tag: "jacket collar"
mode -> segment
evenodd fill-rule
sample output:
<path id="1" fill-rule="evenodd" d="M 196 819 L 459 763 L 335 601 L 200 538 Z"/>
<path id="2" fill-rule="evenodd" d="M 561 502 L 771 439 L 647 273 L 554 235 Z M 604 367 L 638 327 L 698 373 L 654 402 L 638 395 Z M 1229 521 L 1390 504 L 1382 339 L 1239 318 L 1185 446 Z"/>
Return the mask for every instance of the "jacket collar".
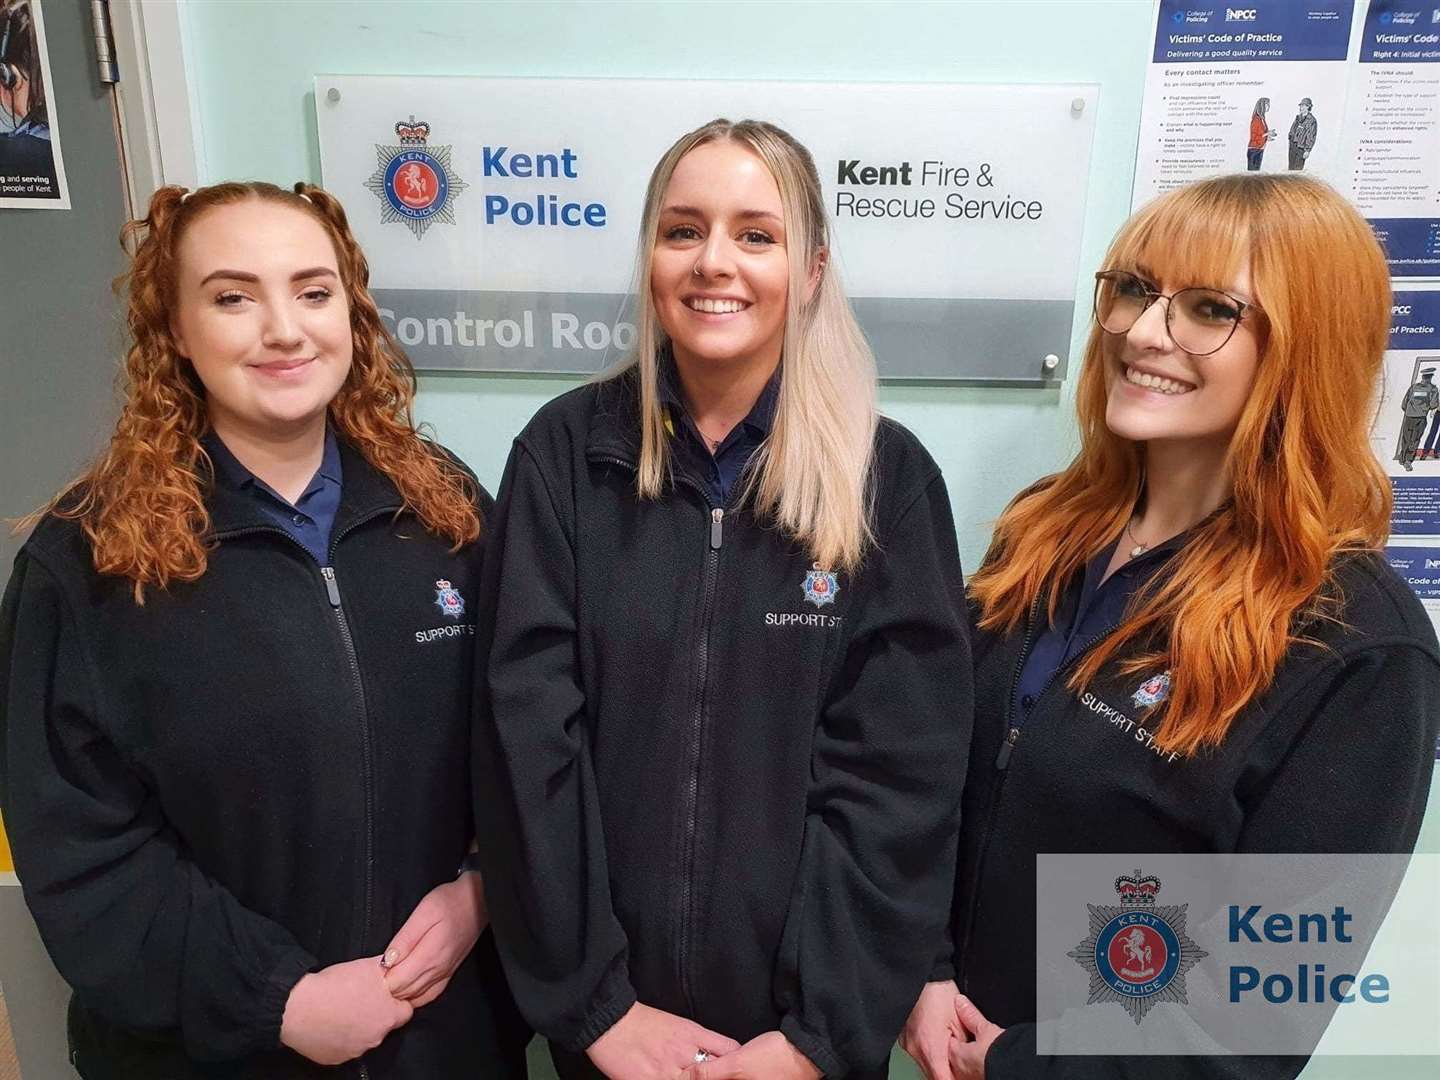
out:
<path id="1" fill-rule="evenodd" d="M 615 377 L 596 384 L 595 403 L 586 441 L 586 458 L 592 461 L 617 461 L 632 469 L 637 467 L 641 440 L 639 397 L 640 393 L 638 369 L 632 368 Z"/>
<path id="2" fill-rule="evenodd" d="M 404 503 L 392 481 L 343 440 L 337 440 L 343 478 L 340 506 L 336 516 L 332 535 L 338 537 L 350 527 L 379 513 L 400 511 Z M 211 518 L 210 539 L 217 540 L 236 533 L 253 529 L 278 530 L 274 524 L 242 488 L 243 480 L 229 471 L 211 467 L 204 478 L 206 507 Z"/>
<path id="3" fill-rule="evenodd" d="M 586 457 L 591 461 L 612 460 L 634 469 L 637 465 L 641 440 L 639 371 L 633 367 L 619 375 L 597 384 L 596 404 L 586 443 Z M 778 369 L 743 423 L 750 425 L 763 437 L 769 433 L 778 401 L 780 376 Z M 662 405 L 678 406 L 679 398 L 674 379 L 662 358 L 660 397 Z"/>

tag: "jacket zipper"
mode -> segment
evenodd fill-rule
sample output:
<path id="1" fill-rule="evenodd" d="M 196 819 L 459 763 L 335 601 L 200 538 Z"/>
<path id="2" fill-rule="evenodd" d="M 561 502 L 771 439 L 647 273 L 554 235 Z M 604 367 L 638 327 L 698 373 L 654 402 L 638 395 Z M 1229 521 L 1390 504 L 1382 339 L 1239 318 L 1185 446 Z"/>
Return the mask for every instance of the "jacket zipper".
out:
<path id="1" fill-rule="evenodd" d="M 683 817 L 681 884 L 676 945 L 676 974 L 684 1002 L 692 1014 L 696 1011 L 690 969 L 690 954 L 693 934 L 695 891 L 693 886 L 696 834 L 698 827 L 698 799 L 701 764 L 700 753 L 706 714 L 706 688 L 709 664 L 709 643 L 718 583 L 719 557 L 723 545 L 725 508 L 710 506 L 709 497 L 699 483 L 677 471 L 675 481 L 694 490 L 709 510 L 706 541 L 703 599 L 695 667 L 695 692 L 690 719 L 691 738 L 688 776 L 685 789 L 686 804 Z M 594 460 L 636 471 L 635 463 L 613 456 L 602 456 Z"/>
<path id="2" fill-rule="evenodd" d="M 1021 735 L 1021 728 L 1014 721 L 1014 698 L 1024 666 L 1033 645 L 1034 632 L 1040 599 L 1038 595 L 1032 604 L 1025 634 L 1012 678 L 1007 707 L 1007 731 L 995 761 L 997 776 L 987 812 L 980 848 L 970 888 L 965 928 L 959 956 L 967 956 L 978 905 L 978 896 L 991 833 L 996 820 L 1010 760 Z M 1053 672 L 1042 686 L 1031 708 L 1032 712 L 1060 675 L 1075 665 L 1119 623 L 1113 623 L 1086 640 L 1075 654 Z M 968 975 L 962 972 L 960 982 L 962 992 L 967 992 Z"/>
<path id="3" fill-rule="evenodd" d="M 357 652 L 342 602 L 334 566 L 319 567 L 328 603 L 336 618 L 359 710 L 362 752 L 362 780 L 365 814 L 365 860 L 361 948 L 369 939 L 373 914 L 374 868 L 373 862 L 374 834 L 373 754 L 368 710 L 364 693 Z M 394 506 L 375 510 L 347 524 L 344 530 L 332 535 L 328 554 L 329 560 L 333 565 L 335 549 L 340 539 L 361 525 L 387 512 L 394 512 Z M 260 526 L 218 534 L 216 540 L 255 533 L 272 533 L 281 536 L 310 553 L 293 536 L 279 528 Z M 357 1062 L 359 1080 L 369 1080 L 368 1068 L 362 1056 Z"/>
<path id="4" fill-rule="evenodd" d="M 334 566 L 324 566 L 321 570 L 329 603 L 336 620 L 350 672 L 352 687 L 360 718 L 362 761 L 362 786 L 364 794 L 365 824 L 365 867 L 362 918 L 361 948 L 367 948 L 371 929 L 373 905 L 374 849 L 374 797 L 373 752 L 368 712 L 359 663 L 350 626 L 343 605 Z"/>
<path id="5" fill-rule="evenodd" d="M 717 591 L 719 556 L 723 541 L 724 509 L 711 506 L 708 533 L 700 631 L 695 667 L 696 687 L 691 719 L 689 775 L 687 780 L 681 889 L 681 922 L 677 952 L 677 964 L 682 995 L 691 1013 L 696 1012 L 690 973 L 690 954 L 694 925 L 694 882 L 696 833 L 698 828 L 698 798 L 701 763 L 701 747 L 706 715 L 706 696 L 709 662 L 709 641 Z"/>
<path id="6" fill-rule="evenodd" d="M 374 873 L 374 782 L 370 722 L 357 653 L 347 618 L 344 612 L 333 562 L 336 546 L 343 537 L 364 523 L 386 512 L 394 512 L 392 508 L 375 511 L 351 522 L 341 531 L 332 535 L 328 555 L 332 565 L 320 569 L 326 585 L 327 596 L 336 618 L 351 670 L 352 683 L 359 709 L 362 744 L 362 771 L 365 800 L 365 868 L 363 903 L 362 942 L 368 944 L 373 915 Z M 368 1068 L 362 1055 L 357 1061 L 359 1080 L 369 1080 Z"/>

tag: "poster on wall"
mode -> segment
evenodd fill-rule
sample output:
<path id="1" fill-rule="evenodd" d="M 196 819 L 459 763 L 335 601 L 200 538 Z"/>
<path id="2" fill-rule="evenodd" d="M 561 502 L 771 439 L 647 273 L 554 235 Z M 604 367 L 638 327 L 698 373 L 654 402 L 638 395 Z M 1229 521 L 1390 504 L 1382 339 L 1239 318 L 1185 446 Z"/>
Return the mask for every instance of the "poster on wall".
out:
<path id="1" fill-rule="evenodd" d="M 1162 0 L 1157 4 L 1153 50 L 1146 78 L 1132 202 L 1135 208 L 1165 192 L 1206 176 L 1241 171 L 1306 171 L 1344 187 L 1341 141 L 1355 0 L 1248 0 L 1243 6 L 1180 0 Z"/>
<path id="2" fill-rule="evenodd" d="M 55 104 L 49 94 L 52 84 L 41 0 L 0 0 L 0 208 L 70 209 Z"/>
<path id="3" fill-rule="evenodd" d="M 1371 447 L 1391 479 L 1393 502 L 1390 535 L 1385 552 L 1389 563 L 1413 589 L 1440 633 L 1440 285 L 1423 285 L 1393 292 L 1389 347 L 1385 355 L 1377 414 L 1371 430 Z"/>
<path id="4" fill-rule="evenodd" d="M 341 198 L 373 268 L 372 285 L 384 319 L 420 369 L 592 373 L 622 357 L 635 340 L 630 294 L 645 186 L 654 164 L 676 137 L 718 116 L 769 119 L 791 132 L 813 155 L 834 229 L 832 258 L 886 378 L 1046 385 L 1063 376 L 1070 343 L 1097 91 L 1092 85 L 837 84 L 765 82 L 318 76 L 315 95 L 324 184 Z"/>
<path id="5" fill-rule="evenodd" d="M 1147 75 L 1132 201 L 1134 207 L 1192 180 L 1226 172 L 1305 172 L 1322 177 L 1350 198 L 1366 217 L 1385 248 L 1394 278 L 1440 277 L 1440 0 L 1417 3 L 1404 0 L 1247 0 L 1246 5 L 1157 0 L 1152 58 Z"/>
<path id="6" fill-rule="evenodd" d="M 1372 0 L 1365 11 L 1347 118 L 1345 148 L 1345 187 L 1356 206 L 1365 214 L 1385 247 L 1394 278 L 1440 277 L 1440 0 L 1423 3 L 1398 3 L 1393 0 Z"/>
<path id="7" fill-rule="evenodd" d="M 1391 537 L 1436 537 L 1435 544 L 1440 547 L 1440 288 L 1395 291 L 1392 303 L 1392 324 L 1377 415 L 1371 434 L 1371 446 L 1391 477 L 1395 503 L 1391 523 Z"/>

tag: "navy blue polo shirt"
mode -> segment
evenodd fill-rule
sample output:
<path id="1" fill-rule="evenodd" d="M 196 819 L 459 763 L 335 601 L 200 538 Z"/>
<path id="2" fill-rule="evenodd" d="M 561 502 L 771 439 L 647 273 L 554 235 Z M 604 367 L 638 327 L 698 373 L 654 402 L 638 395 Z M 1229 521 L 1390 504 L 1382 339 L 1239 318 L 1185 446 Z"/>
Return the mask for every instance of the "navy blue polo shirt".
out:
<path id="1" fill-rule="evenodd" d="M 1103 584 L 1101 580 L 1119 543 L 1131 541 L 1123 536 L 1092 558 L 1086 565 L 1077 590 L 1073 581 L 1058 607 L 1054 623 L 1038 631 L 1017 681 L 1011 706 L 1011 727 L 1023 727 L 1035 703 L 1059 670 L 1094 641 L 1100 639 L 1121 622 L 1131 598 L 1144 586 L 1183 543 L 1184 533 L 1121 565 Z"/>
<path id="2" fill-rule="evenodd" d="M 754 453 L 769 435 L 778 399 L 780 373 L 778 367 L 745 418 L 731 430 L 712 455 L 705 440 L 686 411 L 680 389 L 679 375 L 672 358 L 662 356 L 658 392 L 660 401 L 671 419 L 673 444 L 687 473 L 701 484 L 712 507 L 727 507 L 736 483 Z"/>
<path id="3" fill-rule="evenodd" d="M 250 495 L 261 512 L 302 545 L 321 566 L 328 565 L 328 549 L 335 519 L 340 503 L 342 487 L 342 466 L 337 441 L 333 432 L 327 427 L 322 460 L 318 469 L 303 492 L 293 505 L 247 469 L 212 430 L 201 440 L 214 465 L 217 481 Z"/>

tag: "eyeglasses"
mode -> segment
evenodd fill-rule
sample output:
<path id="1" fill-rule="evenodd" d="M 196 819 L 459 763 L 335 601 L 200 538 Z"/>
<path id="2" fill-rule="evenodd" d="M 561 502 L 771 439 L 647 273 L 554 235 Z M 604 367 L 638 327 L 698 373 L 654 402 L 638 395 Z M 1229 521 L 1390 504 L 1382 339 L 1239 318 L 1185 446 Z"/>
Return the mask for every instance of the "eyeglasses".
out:
<path id="1" fill-rule="evenodd" d="M 1216 289 L 1197 287 L 1183 289 L 1169 295 L 1158 292 L 1137 276 L 1126 271 L 1109 270 L 1096 273 L 1094 312 L 1097 323 L 1105 332 L 1118 335 L 1127 333 L 1146 310 L 1159 299 L 1166 300 L 1165 322 L 1168 333 L 1177 347 L 1194 356 L 1204 356 L 1218 351 L 1228 342 L 1249 309 L 1260 310 L 1257 306 Z"/>

